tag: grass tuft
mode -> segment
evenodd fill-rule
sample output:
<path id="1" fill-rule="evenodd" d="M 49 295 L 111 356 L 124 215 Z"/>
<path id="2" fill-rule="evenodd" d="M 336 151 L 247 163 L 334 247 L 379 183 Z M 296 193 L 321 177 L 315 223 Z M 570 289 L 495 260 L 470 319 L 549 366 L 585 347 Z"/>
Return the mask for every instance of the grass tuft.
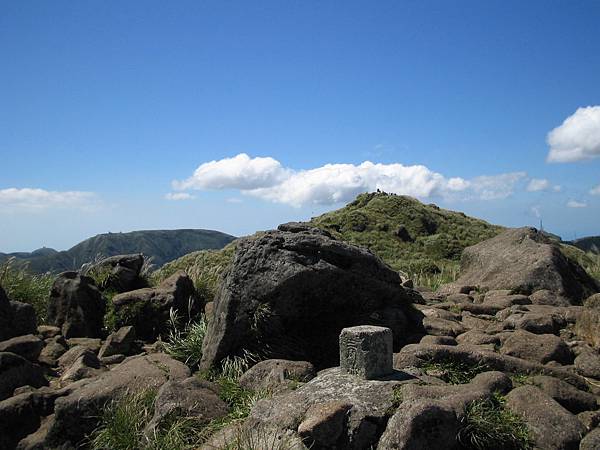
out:
<path id="1" fill-rule="evenodd" d="M 181 330 L 178 325 L 178 319 L 172 309 L 170 312 L 170 323 L 171 329 L 165 347 L 165 351 L 174 358 L 184 363 L 193 369 L 197 368 L 202 356 L 202 349 L 203 341 L 207 331 L 207 322 L 204 316 L 200 316 L 199 320 L 194 322 L 188 322 Z"/>
<path id="2" fill-rule="evenodd" d="M 465 449 L 482 450 L 527 450 L 533 447 L 531 438 L 526 425 L 522 418 L 518 415 L 505 408 L 505 398 L 499 394 L 495 394 L 492 398 L 472 402 L 466 409 L 462 427 L 457 438 L 459 442 Z"/>
<path id="3" fill-rule="evenodd" d="M 50 274 L 33 274 L 28 271 L 27 265 L 21 264 L 17 264 L 15 257 L 9 259 L 0 265 L 0 286 L 2 286 L 10 300 L 31 304 L 35 309 L 38 324 L 45 324 L 47 320 L 47 312 L 50 293 L 55 278 Z"/>
<path id="4" fill-rule="evenodd" d="M 470 382 L 477 374 L 491 370 L 486 364 L 482 363 L 471 365 L 449 359 L 442 361 L 437 361 L 431 360 L 426 362 L 421 368 L 427 373 L 437 377 L 450 384 L 465 384 Z"/>

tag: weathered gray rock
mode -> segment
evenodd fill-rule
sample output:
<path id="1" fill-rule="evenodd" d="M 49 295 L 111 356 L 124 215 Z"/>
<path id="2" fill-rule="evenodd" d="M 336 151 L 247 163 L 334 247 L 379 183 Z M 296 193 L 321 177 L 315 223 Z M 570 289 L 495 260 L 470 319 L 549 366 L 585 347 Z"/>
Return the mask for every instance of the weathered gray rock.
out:
<path id="1" fill-rule="evenodd" d="M 560 329 L 566 326 L 566 322 L 562 316 L 553 314 L 528 312 L 523 314 L 516 314 L 506 319 L 506 322 L 511 328 L 523 330 L 537 334 L 558 334 Z"/>
<path id="2" fill-rule="evenodd" d="M 193 316 L 200 306 L 195 298 L 195 290 L 192 281 L 184 271 L 179 271 L 166 279 L 157 288 L 145 288 L 119 294 L 113 297 L 112 302 L 115 309 L 116 327 L 130 326 L 134 328 L 137 337 L 146 340 L 152 340 L 168 331 L 169 312 L 172 307 L 180 317 L 187 316 L 191 304 Z"/>
<path id="3" fill-rule="evenodd" d="M 46 386 L 48 383 L 44 376 L 42 369 L 21 356 L 8 352 L 0 352 L 0 400 L 3 400 L 11 396 L 14 390 L 19 387 L 29 385 L 35 387 Z"/>
<path id="4" fill-rule="evenodd" d="M 311 361 L 317 368 L 336 366 L 339 361 L 338 336 L 342 328 L 359 325 L 373 325 L 392 328 L 395 348 L 399 349 L 411 329 L 406 314 L 413 298 L 421 298 L 416 292 L 402 287 L 399 276 L 369 251 L 331 238 L 325 232 L 305 226 L 284 226 L 278 231 L 272 231 L 239 240 L 233 261 L 220 286 L 215 298 L 214 319 L 209 322 L 208 332 L 204 342 L 201 369 L 207 369 L 229 355 L 241 354 L 243 350 L 258 351 L 270 350 L 269 358 Z"/>
<path id="5" fill-rule="evenodd" d="M 63 382 L 74 382 L 86 378 L 90 378 L 96 376 L 102 372 L 101 364 L 97 356 L 87 348 L 86 350 L 82 352 L 78 358 L 65 370 L 60 379 Z"/>
<path id="6" fill-rule="evenodd" d="M 563 255 L 558 246 L 534 228 L 520 228 L 508 230 L 495 237 L 467 248 L 463 251 L 461 261 L 461 275 L 456 282 L 442 287 L 440 291 L 449 293 L 456 292 L 456 288 L 461 285 L 470 284 L 489 289 L 509 289 L 529 294 L 541 289 L 546 289 L 575 302 L 579 302 L 598 290 L 597 283 L 575 262 L 570 260 Z"/>
<path id="7" fill-rule="evenodd" d="M 600 428 L 597 428 L 585 436 L 580 443 L 579 450 L 598 450 L 600 447 Z"/>
<path id="8" fill-rule="evenodd" d="M 530 383 L 538 387 L 562 406 L 574 414 L 585 411 L 598 409 L 597 401 L 595 396 L 589 393 L 578 389 L 568 383 L 553 377 L 539 375 L 531 378 Z"/>
<path id="9" fill-rule="evenodd" d="M 163 421 L 172 414 L 177 414 L 186 417 L 193 417 L 200 423 L 207 423 L 213 420 L 224 417 L 229 411 L 228 407 L 218 394 L 218 387 L 212 383 L 200 380 L 196 377 L 192 377 L 182 380 L 167 381 L 158 391 L 155 402 L 155 409 L 153 417 L 146 428 L 145 433 L 148 434 L 153 433 L 156 428 L 160 426 Z"/>
<path id="10" fill-rule="evenodd" d="M 109 335 L 101 348 L 98 355 L 101 358 L 107 357 L 118 354 L 122 354 L 126 355 L 130 354 L 133 349 L 136 337 L 135 330 L 131 325 L 126 327 L 122 327 Z"/>
<path id="11" fill-rule="evenodd" d="M 61 370 L 64 370 L 72 365 L 80 356 L 86 352 L 91 352 L 90 348 L 80 345 L 72 347 L 61 355 L 58 359 L 57 363 Z"/>
<path id="12" fill-rule="evenodd" d="M 584 352 L 575 358 L 574 364 L 578 372 L 579 373 L 584 376 L 589 377 L 600 380 L 600 357 L 598 354 L 590 352 Z"/>
<path id="13" fill-rule="evenodd" d="M 15 337 L 5 341 L 0 342 L 0 352 L 10 352 L 21 356 L 33 362 L 37 362 L 39 356 L 45 343 L 35 335 L 30 334 L 27 335 Z"/>
<path id="14" fill-rule="evenodd" d="M 532 303 L 532 304 L 539 305 L 564 306 L 569 306 L 570 302 L 565 298 L 547 289 L 541 289 L 532 293 L 529 297 Z"/>
<path id="15" fill-rule="evenodd" d="M 63 337 L 59 335 L 49 339 L 47 339 L 46 344 L 42 350 L 38 358 L 39 362 L 51 367 L 56 367 L 58 363 L 58 359 L 67 351 L 67 344 Z"/>
<path id="16" fill-rule="evenodd" d="M 425 335 L 419 342 L 425 344 L 448 345 L 457 345 L 457 341 L 454 337 L 448 336 L 441 336 Z"/>
<path id="17" fill-rule="evenodd" d="M 423 318 L 423 327 L 425 328 L 425 332 L 430 335 L 441 336 L 450 336 L 454 337 L 459 335 L 465 332 L 466 330 L 464 326 L 461 323 L 450 320 L 440 318 L 428 317 Z"/>
<path id="18" fill-rule="evenodd" d="M 348 413 L 353 405 L 349 403 L 341 401 L 332 401 L 324 403 L 312 405 L 307 411 L 303 420 L 298 427 L 298 434 L 310 447 L 325 448 L 335 447 L 345 430 Z"/>
<path id="19" fill-rule="evenodd" d="M 68 347 L 75 347 L 79 346 L 84 347 L 90 350 L 95 353 L 98 353 L 102 345 L 102 340 L 99 338 L 71 338 L 67 339 Z"/>
<path id="20" fill-rule="evenodd" d="M 584 427 L 575 416 L 538 388 L 533 386 L 521 386 L 510 392 L 507 396 L 506 407 L 523 417 L 531 434 L 534 439 L 536 448 L 547 450 L 562 450 L 577 449 L 580 441 L 586 431 Z"/>
<path id="21" fill-rule="evenodd" d="M 259 362 L 244 373 L 239 380 L 239 384 L 243 387 L 255 391 L 266 391 L 277 392 L 291 389 L 299 382 L 307 382 L 315 376 L 316 372 L 314 366 L 310 363 L 306 361 L 293 361 L 277 359 L 272 359 Z"/>
<path id="22" fill-rule="evenodd" d="M 570 364 L 573 360 L 573 356 L 569 348 L 561 338 L 550 334 L 535 334 L 521 330 L 516 330 L 509 338 L 505 340 L 500 350 L 502 354 L 516 357 L 544 364 L 550 361 L 556 361 L 562 364 Z"/>
<path id="23" fill-rule="evenodd" d="M 182 363 L 175 360 L 164 354 L 155 354 L 132 357 L 123 363 L 93 379 L 67 395 L 56 400 L 55 405 L 55 419 L 48 433 L 47 442 L 52 445 L 60 445 L 67 443 L 74 445 L 78 443 L 96 426 L 102 407 L 112 400 L 117 399 L 126 393 L 134 394 L 147 389 L 157 389 L 169 380 L 176 381 L 190 377 L 189 369 Z"/>
<path id="24" fill-rule="evenodd" d="M 37 323 L 36 313 L 32 305 L 30 304 L 17 301 L 10 301 L 10 305 L 12 310 L 12 315 L 11 322 L 14 336 L 17 336 L 36 333 Z"/>
<path id="25" fill-rule="evenodd" d="M 398 449 L 405 450 L 426 450 L 448 448 L 449 443 L 454 444 L 460 427 L 460 423 L 453 409 L 449 406 L 439 401 L 425 399 L 405 402 L 402 405 L 389 421 L 377 447 L 378 450 Z"/>
<path id="26" fill-rule="evenodd" d="M 118 255 L 106 258 L 91 266 L 88 270 L 94 272 L 101 274 L 103 281 L 99 287 L 104 290 L 110 290 L 118 292 L 125 292 L 145 287 L 145 281 L 139 276 L 144 263 L 144 259 L 142 254 L 129 254 L 127 255 Z"/>
<path id="27" fill-rule="evenodd" d="M 37 334 L 44 340 L 54 338 L 57 336 L 59 336 L 61 331 L 59 327 L 54 326 L 50 325 L 39 325 L 37 328 Z"/>
<path id="28" fill-rule="evenodd" d="M 492 345 L 496 346 L 500 345 L 500 338 L 496 335 L 492 335 L 479 330 L 470 330 L 456 337 L 456 341 L 460 344 L 481 345 L 493 344 Z"/>
<path id="29" fill-rule="evenodd" d="M 101 333 L 106 306 L 105 302 L 100 292 L 90 277 L 83 276 L 76 272 L 63 272 L 55 281 L 51 291 L 48 309 L 48 320 L 50 324 L 60 327 L 63 335 L 67 338 L 76 337 L 99 337 Z"/>
<path id="30" fill-rule="evenodd" d="M 390 374 L 393 370 L 393 342 L 392 331 L 388 328 L 372 326 L 358 326 L 341 329 L 339 341 L 340 355 L 340 368 L 345 372 L 366 379 L 376 379 Z"/>
<path id="31" fill-rule="evenodd" d="M 331 426 L 332 432 L 339 436 L 335 444 L 335 448 L 354 449 L 364 449 L 376 444 L 378 438 L 383 431 L 388 418 L 394 411 L 394 389 L 404 381 L 392 381 L 366 380 L 341 372 L 339 368 L 323 370 L 319 375 L 297 389 L 271 398 L 258 401 L 253 408 L 247 421 L 248 428 L 272 427 L 281 432 L 297 432 L 300 424 L 307 420 L 303 428 L 304 432 L 316 436 L 321 435 L 316 429 Z M 346 418 L 340 425 L 338 408 L 327 409 L 320 416 L 316 406 L 309 414 L 309 409 L 315 405 L 332 405 L 331 401 L 351 405 Z M 406 374 L 398 373 L 394 378 L 408 380 L 412 378 Z"/>

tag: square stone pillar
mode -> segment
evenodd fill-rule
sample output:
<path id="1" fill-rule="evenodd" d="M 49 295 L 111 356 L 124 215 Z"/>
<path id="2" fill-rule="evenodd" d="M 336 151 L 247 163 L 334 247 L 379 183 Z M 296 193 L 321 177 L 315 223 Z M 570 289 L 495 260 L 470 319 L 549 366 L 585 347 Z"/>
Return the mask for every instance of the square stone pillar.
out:
<path id="1" fill-rule="evenodd" d="M 373 379 L 388 375 L 393 372 L 393 337 L 391 329 L 383 327 L 365 325 L 342 329 L 339 340 L 340 354 L 340 366 L 343 372 L 358 376 L 364 379 Z"/>

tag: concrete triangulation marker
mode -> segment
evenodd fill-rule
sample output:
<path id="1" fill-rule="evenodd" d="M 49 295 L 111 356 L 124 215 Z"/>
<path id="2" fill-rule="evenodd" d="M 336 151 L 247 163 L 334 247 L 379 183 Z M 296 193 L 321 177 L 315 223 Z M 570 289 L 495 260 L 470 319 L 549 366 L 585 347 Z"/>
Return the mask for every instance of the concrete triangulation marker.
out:
<path id="1" fill-rule="evenodd" d="M 391 329 L 383 327 L 365 325 L 342 329 L 339 340 L 340 354 L 340 366 L 343 372 L 358 376 L 364 379 L 374 379 L 388 375 L 393 372 L 393 338 Z"/>

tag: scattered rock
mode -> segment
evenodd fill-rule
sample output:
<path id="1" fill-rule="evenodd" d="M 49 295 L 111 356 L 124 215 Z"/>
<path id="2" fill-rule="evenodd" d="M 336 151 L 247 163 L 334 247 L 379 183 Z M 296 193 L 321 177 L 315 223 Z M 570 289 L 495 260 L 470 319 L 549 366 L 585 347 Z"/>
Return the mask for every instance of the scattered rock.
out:
<path id="1" fill-rule="evenodd" d="M 67 351 L 67 344 L 63 337 L 59 335 L 52 338 L 48 339 L 38 358 L 39 362 L 51 367 L 56 367 L 58 363 L 58 359 Z"/>
<path id="2" fill-rule="evenodd" d="M 44 340 L 53 338 L 57 336 L 59 336 L 61 331 L 59 327 L 54 326 L 50 325 L 41 325 L 37 327 L 37 334 Z"/>
<path id="3" fill-rule="evenodd" d="M 450 336 L 440 336 L 426 335 L 421 339 L 420 343 L 426 344 L 447 345 L 457 345 L 457 341 L 454 337 Z"/>
<path id="4" fill-rule="evenodd" d="M 112 302 L 114 307 L 115 323 L 116 327 L 132 326 L 140 339 L 151 340 L 166 332 L 168 328 L 169 312 L 172 307 L 179 316 L 188 314 L 190 303 L 192 304 L 192 316 L 196 313 L 200 306 L 195 300 L 195 290 L 192 281 L 184 271 L 179 271 L 166 279 L 157 288 L 145 288 L 119 294 L 113 297 Z"/>
<path id="5" fill-rule="evenodd" d="M 101 333 L 106 304 L 92 278 L 83 276 L 76 272 L 63 272 L 55 281 L 51 291 L 48 309 L 48 321 L 52 324 L 61 328 L 62 334 L 65 338 L 80 337 L 99 337 Z"/>
<path id="6" fill-rule="evenodd" d="M 521 330 L 516 330 L 509 338 L 505 340 L 500 350 L 502 354 L 516 357 L 544 364 L 550 361 L 556 361 L 562 364 L 570 364 L 573 360 L 573 356 L 569 348 L 561 338 L 550 334 L 535 334 Z"/>
<path id="7" fill-rule="evenodd" d="M 191 377 L 180 381 L 168 381 L 158 390 L 155 402 L 155 412 L 145 431 L 146 434 L 152 433 L 163 421 L 173 413 L 177 413 L 185 417 L 193 417 L 201 423 L 207 423 L 212 420 L 222 418 L 228 413 L 229 409 L 225 403 L 218 395 L 218 387 L 212 383 L 200 380 L 196 377 Z"/>
<path id="8" fill-rule="evenodd" d="M 537 387 L 533 386 L 521 386 L 510 392 L 507 396 L 506 407 L 523 417 L 531 434 L 534 439 L 536 447 L 542 449 L 577 449 L 581 438 L 585 433 L 585 428 L 576 417 Z"/>
<path id="9" fill-rule="evenodd" d="M 15 301 L 10 301 L 12 312 L 11 322 L 13 335 L 18 336 L 36 333 L 37 325 L 36 312 L 31 304 Z"/>
<path id="10" fill-rule="evenodd" d="M 465 332 L 466 330 L 463 325 L 458 322 L 453 321 L 440 318 L 430 317 L 425 317 L 423 320 L 423 326 L 427 334 L 431 335 L 440 336 L 450 336 L 454 337 L 459 335 Z"/>
<path id="11" fill-rule="evenodd" d="M 580 443 L 579 450 L 598 450 L 600 447 L 600 428 L 597 428 L 589 433 L 582 439 Z"/>
<path id="12" fill-rule="evenodd" d="M 46 386 L 48 383 L 44 376 L 43 372 L 40 367 L 32 363 L 23 357 L 13 353 L 7 352 L 0 352 L 0 400 L 4 400 L 12 395 L 14 390 L 21 386 L 29 385 L 35 387 Z"/>
<path id="13" fill-rule="evenodd" d="M 88 349 L 85 349 L 79 356 L 70 366 L 70 367 L 65 370 L 60 379 L 63 382 L 73 382 L 81 379 L 95 377 L 102 371 L 100 362 L 95 354 Z"/>
<path id="14" fill-rule="evenodd" d="M 314 366 L 310 363 L 306 361 L 292 361 L 277 359 L 270 359 L 258 363 L 245 372 L 239 379 L 239 384 L 243 387 L 255 391 L 267 390 L 272 392 L 276 392 L 289 389 L 299 382 L 304 383 L 315 377 L 316 372 Z"/>
<path id="15" fill-rule="evenodd" d="M 390 419 L 377 447 L 378 450 L 398 449 L 409 450 L 426 450 L 447 448 L 449 443 L 455 443 L 460 424 L 453 409 L 442 402 L 425 399 L 415 401 L 403 402 L 402 406 Z"/>
<path id="16" fill-rule="evenodd" d="M 595 353 L 588 352 L 584 352 L 575 358 L 574 364 L 577 370 L 580 374 L 584 376 L 589 377 L 600 380 L 600 356 Z"/>
<path id="17" fill-rule="evenodd" d="M 21 356 L 33 362 L 37 361 L 41 351 L 44 346 L 44 342 L 35 335 L 30 334 L 27 335 L 15 337 L 5 341 L 0 342 L 0 352 L 10 352 Z"/>
<path id="18" fill-rule="evenodd" d="M 348 413 L 353 405 L 349 403 L 341 401 L 331 401 L 325 403 L 312 405 L 307 411 L 303 420 L 298 427 L 298 433 L 305 443 L 306 441 L 311 449 L 313 447 L 320 448 L 328 448 L 335 447 L 342 437 L 345 430 L 345 423 L 348 417 Z"/>
<path id="19" fill-rule="evenodd" d="M 135 330 L 132 326 L 127 326 L 121 328 L 117 331 L 109 335 L 100 350 L 98 356 L 101 358 L 107 357 L 118 354 L 129 355 L 133 349 L 134 343 L 136 337 Z"/>
<path id="20" fill-rule="evenodd" d="M 574 414 L 585 411 L 598 409 L 597 401 L 595 396 L 586 392 L 579 390 L 570 384 L 552 377 L 540 375 L 531 378 L 530 383 L 538 387 L 562 406 Z"/>
<path id="21" fill-rule="evenodd" d="M 98 353 L 102 345 L 102 340 L 98 338 L 71 338 L 67 340 L 69 347 L 81 346 L 87 348 L 93 352 Z"/>
<path id="22" fill-rule="evenodd" d="M 189 369 L 182 363 L 175 360 L 164 354 L 156 354 L 132 357 L 121 364 L 93 379 L 67 395 L 56 400 L 55 405 L 55 419 L 48 433 L 47 440 L 50 445 L 61 445 L 68 443 L 75 445 L 81 441 L 85 435 L 94 429 L 103 406 L 112 400 L 117 399 L 126 393 L 133 394 L 148 389 L 157 389 L 169 380 L 176 381 L 190 377 Z"/>
<path id="23" fill-rule="evenodd" d="M 533 305 L 540 305 L 563 306 L 569 306 L 570 302 L 565 298 L 556 294 L 551 291 L 547 289 L 541 289 L 532 293 L 529 297 Z"/>

